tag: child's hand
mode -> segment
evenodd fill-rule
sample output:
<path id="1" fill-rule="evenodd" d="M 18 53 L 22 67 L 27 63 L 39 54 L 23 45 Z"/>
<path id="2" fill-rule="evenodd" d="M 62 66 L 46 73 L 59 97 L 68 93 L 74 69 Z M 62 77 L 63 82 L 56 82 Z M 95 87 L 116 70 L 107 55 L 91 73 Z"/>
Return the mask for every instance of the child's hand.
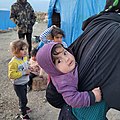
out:
<path id="1" fill-rule="evenodd" d="M 28 68 L 26 71 L 25 69 L 26 75 L 28 75 L 30 74 L 30 70 Z"/>
<path id="2" fill-rule="evenodd" d="M 53 28 L 58 27 L 55 25 L 50 26 Z"/>
<path id="3" fill-rule="evenodd" d="M 94 93 L 95 97 L 95 102 L 100 102 L 102 97 L 101 95 L 101 91 L 99 87 L 97 88 L 95 88 L 91 91 Z"/>
<path id="4" fill-rule="evenodd" d="M 29 69 L 31 72 L 34 71 L 33 67 L 29 67 Z"/>

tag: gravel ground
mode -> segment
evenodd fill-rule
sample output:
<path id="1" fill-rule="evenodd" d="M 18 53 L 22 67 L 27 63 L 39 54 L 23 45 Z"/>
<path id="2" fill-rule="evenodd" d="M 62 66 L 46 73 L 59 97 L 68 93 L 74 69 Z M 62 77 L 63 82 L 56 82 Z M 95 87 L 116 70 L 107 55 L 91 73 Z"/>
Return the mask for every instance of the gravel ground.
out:
<path id="1" fill-rule="evenodd" d="M 0 33 L 0 120 L 15 120 L 15 117 L 18 112 L 18 100 L 13 89 L 12 83 L 8 80 L 7 73 L 7 65 L 11 57 L 10 53 L 9 52 L 9 43 L 12 41 L 17 39 L 17 32 L 13 30 L 13 31 L 8 32 L 4 33 Z M 46 102 L 45 104 L 43 101 L 45 95 L 45 91 L 32 91 L 28 93 L 28 99 L 29 101 L 28 105 L 32 110 L 32 111 L 29 115 L 31 119 L 32 120 L 57 120 L 58 115 L 59 111 L 59 110 L 53 107 Z M 109 120 L 120 120 L 120 112 L 112 109 L 108 112 L 107 116 Z M 34 26 L 34 29 L 33 36 L 35 35 L 39 35 L 47 26 L 47 24 L 45 23 L 39 23 Z"/>

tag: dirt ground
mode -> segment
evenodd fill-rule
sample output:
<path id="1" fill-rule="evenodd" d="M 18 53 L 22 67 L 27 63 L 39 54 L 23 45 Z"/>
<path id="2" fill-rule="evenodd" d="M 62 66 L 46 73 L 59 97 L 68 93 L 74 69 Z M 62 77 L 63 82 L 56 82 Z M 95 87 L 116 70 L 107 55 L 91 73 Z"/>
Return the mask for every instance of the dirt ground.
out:
<path id="1" fill-rule="evenodd" d="M 15 120 L 15 117 L 18 112 L 18 100 L 13 89 L 12 83 L 8 80 L 7 73 L 7 65 L 11 57 L 10 53 L 9 52 L 9 43 L 12 41 L 17 39 L 17 31 L 12 30 L 12 31 L 4 33 L 0 33 L 0 120 Z M 32 91 L 28 93 L 28 101 L 29 99 L 28 105 L 32 110 L 32 111 L 29 115 L 31 119 L 32 120 L 57 120 L 58 115 L 59 111 L 59 110 L 53 107 L 46 102 L 43 102 L 44 97 L 45 95 L 45 91 Z M 34 29 L 33 36 L 35 35 L 39 35 L 47 26 L 47 24 L 45 23 L 39 23 L 34 26 Z M 108 119 L 111 120 L 120 120 L 120 112 L 119 112 L 115 110 L 110 110 L 107 115 Z"/>

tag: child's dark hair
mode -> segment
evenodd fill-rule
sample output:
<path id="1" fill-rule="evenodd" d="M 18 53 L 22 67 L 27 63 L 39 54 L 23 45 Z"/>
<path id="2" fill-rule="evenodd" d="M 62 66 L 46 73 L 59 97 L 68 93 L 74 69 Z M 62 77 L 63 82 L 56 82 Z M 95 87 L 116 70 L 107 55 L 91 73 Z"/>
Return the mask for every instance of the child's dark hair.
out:
<path id="1" fill-rule="evenodd" d="M 32 48 L 34 49 L 31 51 L 31 56 L 34 57 L 36 56 L 38 50 L 36 48 Z"/>
<path id="2" fill-rule="evenodd" d="M 58 43 L 59 44 L 55 44 L 52 49 L 51 54 L 52 60 L 55 65 L 55 60 L 57 59 L 57 55 L 61 53 L 63 51 L 57 51 L 58 48 L 64 48 L 64 46 L 62 44 Z"/>
<path id="3" fill-rule="evenodd" d="M 53 27 L 52 31 L 51 29 L 51 34 L 52 38 L 53 38 L 59 34 L 61 34 L 64 38 L 65 36 L 64 31 L 58 27 Z"/>
<path id="4" fill-rule="evenodd" d="M 68 48 L 66 48 L 62 45 L 64 44 L 59 43 L 57 45 L 56 43 L 53 47 L 51 51 L 51 55 L 53 63 L 55 64 L 55 60 L 57 59 L 57 55 L 61 53 L 63 51 L 57 51 L 58 48 L 64 48 L 65 49 L 72 54 L 73 54 L 72 50 Z"/>

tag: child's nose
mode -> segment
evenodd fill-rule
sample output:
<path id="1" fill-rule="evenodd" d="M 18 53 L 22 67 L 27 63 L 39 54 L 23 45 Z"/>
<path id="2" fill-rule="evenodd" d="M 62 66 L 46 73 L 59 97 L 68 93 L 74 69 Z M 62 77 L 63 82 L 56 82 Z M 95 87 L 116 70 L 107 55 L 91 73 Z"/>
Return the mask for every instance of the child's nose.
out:
<path id="1" fill-rule="evenodd" d="M 69 63 L 70 59 L 67 57 L 65 57 L 66 62 Z"/>

